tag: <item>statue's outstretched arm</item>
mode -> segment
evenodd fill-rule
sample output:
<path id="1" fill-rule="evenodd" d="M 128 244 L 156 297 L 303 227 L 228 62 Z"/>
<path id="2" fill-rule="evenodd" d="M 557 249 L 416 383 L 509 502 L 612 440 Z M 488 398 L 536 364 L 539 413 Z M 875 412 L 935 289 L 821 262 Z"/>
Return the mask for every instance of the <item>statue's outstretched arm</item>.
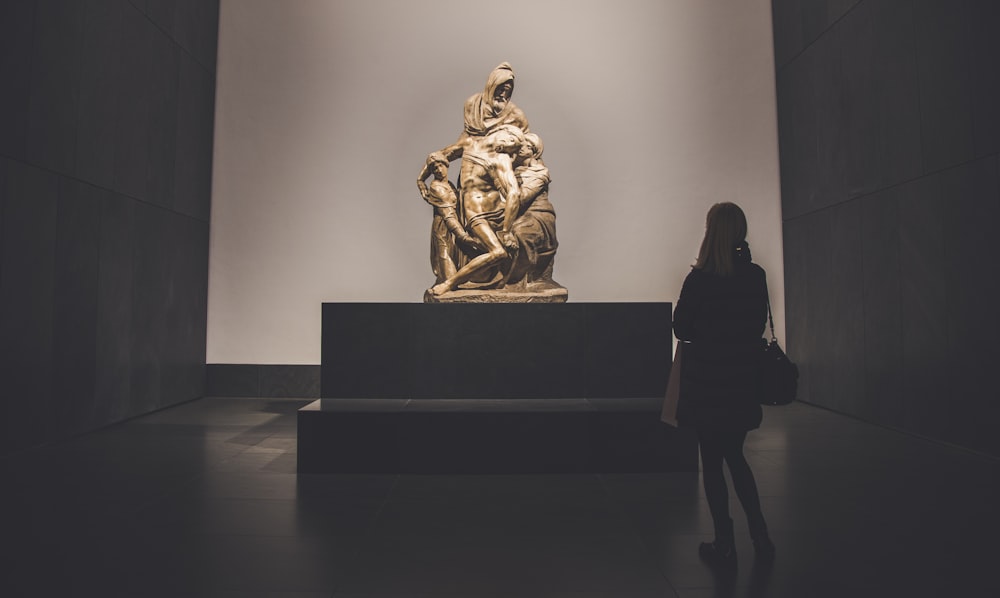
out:
<path id="1" fill-rule="evenodd" d="M 442 161 L 449 163 L 462 156 L 469 139 L 469 135 L 463 131 L 456 142 L 438 151 L 433 152 L 427 156 L 427 162 L 429 164 L 438 161 Z"/>
<path id="2" fill-rule="evenodd" d="M 427 162 L 418 175 L 417 186 L 422 198 L 427 202 L 429 191 L 425 181 L 431 173 L 431 166 L 432 162 Z"/>

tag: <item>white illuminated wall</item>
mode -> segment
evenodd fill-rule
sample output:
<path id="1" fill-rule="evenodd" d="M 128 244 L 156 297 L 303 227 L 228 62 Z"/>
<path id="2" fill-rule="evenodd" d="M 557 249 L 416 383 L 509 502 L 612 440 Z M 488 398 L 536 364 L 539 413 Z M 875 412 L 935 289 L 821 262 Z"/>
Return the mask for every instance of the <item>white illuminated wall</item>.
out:
<path id="1" fill-rule="evenodd" d="M 420 197 L 414 183 L 428 153 L 452 143 L 462 131 L 464 99 L 482 89 L 490 70 L 508 60 L 517 74 L 513 98 L 544 142 L 560 244 L 553 275 L 574 302 L 674 301 L 697 253 L 708 208 L 718 201 L 736 201 L 747 211 L 754 259 L 767 269 L 779 334 L 783 338 L 783 271 L 770 0 L 508 0 L 497 2 L 457 0 L 221 0 L 212 208 L 207 363 L 319 364 L 322 302 L 419 302 L 433 280 L 428 259 L 431 209 Z"/>

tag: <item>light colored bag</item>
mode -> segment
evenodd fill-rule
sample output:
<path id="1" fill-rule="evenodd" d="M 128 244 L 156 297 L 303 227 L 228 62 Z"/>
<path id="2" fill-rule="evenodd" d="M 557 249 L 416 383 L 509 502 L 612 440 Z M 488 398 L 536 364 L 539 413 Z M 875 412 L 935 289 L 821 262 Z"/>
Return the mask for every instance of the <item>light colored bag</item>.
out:
<path id="1" fill-rule="evenodd" d="M 661 415 L 661 421 L 674 427 L 678 427 L 677 416 L 677 408 L 678 404 L 681 373 L 682 351 L 683 341 L 678 341 L 670 370 L 665 399 Z"/>

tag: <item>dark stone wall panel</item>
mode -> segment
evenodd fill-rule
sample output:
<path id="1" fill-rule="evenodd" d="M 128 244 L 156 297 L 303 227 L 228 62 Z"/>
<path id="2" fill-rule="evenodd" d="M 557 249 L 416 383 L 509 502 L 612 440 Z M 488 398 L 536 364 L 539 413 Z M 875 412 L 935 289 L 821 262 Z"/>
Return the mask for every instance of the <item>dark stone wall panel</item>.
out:
<path id="1" fill-rule="evenodd" d="M 839 324 L 836 318 L 836 298 L 832 292 L 829 277 L 832 266 L 831 218 L 829 211 L 820 211 L 801 218 L 802 234 L 810 241 L 810 250 L 804 254 L 805 264 L 807 308 L 809 312 L 809 328 L 803 351 L 804 369 L 802 376 L 808 378 L 807 384 L 809 391 L 807 400 L 817 404 L 831 406 L 835 403 L 835 378 L 839 374 L 834 365 L 836 360 L 830 340 Z"/>
<path id="2" fill-rule="evenodd" d="M 202 394 L 205 382 L 204 363 L 205 298 L 207 294 L 207 224 L 152 206 L 137 203 L 135 215 L 135 250 L 132 319 L 132 411 L 144 412 L 196 398 Z"/>
<path id="3" fill-rule="evenodd" d="M 830 321 L 831 329 L 828 341 L 833 358 L 834 402 L 828 406 L 869 417 L 872 413 L 872 405 L 865 400 L 864 383 L 864 363 L 865 356 L 862 239 L 861 235 L 862 205 L 861 201 L 851 201 L 830 209 L 831 227 L 831 267 L 825 278 L 826 290 L 833 298 L 834 310 Z"/>
<path id="4" fill-rule="evenodd" d="M 878 89 L 880 76 L 877 60 L 873 60 L 879 35 L 875 31 L 870 3 L 862 3 L 839 23 L 840 42 L 842 49 L 842 67 L 844 90 L 843 122 L 845 126 L 845 159 L 844 184 L 847 197 L 854 197 L 872 192 L 882 185 L 879 143 L 880 102 L 872 102 L 870 96 L 872 91 Z"/>
<path id="5" fill-rule="evenodd" d="M 876 121 L 872 124 L 879 134 L 873 144 L 877 149 L 880 168 L 879 189 L 913 179 L 921 174 L 920 103 L 916 59 L 914 55 L 914 35 L 913 8 L 911 0 L 884 0 L 865 4 L 871 6 L 873 37 L 872 61 L 875 72 L 868 98 L 876 101 Z M 856 101 L 865 102 L 865 92 L 861 89 L 861 95 L 855 97 Z"/>
<path id="6" fill-rule="evenodd" d="M 156 26 L 165 32 L 172 38 L 174 37 L 174 17 L 176 4 L 176 0 L 146 0 L 136 4 L 148 17 Z"/>
<path id="7" fill-rule="evenodd" d="M 144 413 L 155 410 L 163 404 L 162 389 L 166 370 L 169 366 L 166 343 L 168 331 L 168 324 L 176 290 L 173 286 L 171 267 L 171 253 L 177 250 L 170 244 L 169 223 L 164 210 L 137 202 L 135 207 L 133 295 L 132 313 L 130 414 Z"/>
<path id="8" fill-rule="evenodd" d="M 4 240 L 6 236 L 4 225 L 4 206 L 8 192 L 8 170 L 11 166 L 9 161 L 0 155 L 0 284 L 2 284 L 5 246 Z"/>
<path id="9" fill-rule="evenodd" d="M 857 4 L 859 0 L 812 0 L 800 3 L 801 8 L 803 36 L 807 44 L 821 36 L 825 32 Z"/>
<path id="10" fill-rule="evenodd" d="M 777 87 L 779 111 L 779 149 L 781 162 L 783 214 L 785 218 L 794 218 L 828 206 L 835 198 L 832 192 L 831 173 L 838 169 L 836 139 L 839 134 L 828 127 L 840 103 L 829 95 L 835 86 L 832 82 L 834 67 L 840 63 L 834 60 L 831 43 L 824 44 L 810 48 L 784 70 Z"/>
<path id="11" fill-rule="evenodd" d="M 135 217 L 135 250 L 132 319 L 132 411 L 141 413 L 196 398 L 202 394 L 205 382 L 204 341 L 207 287 L 207 224 L 152 206 L 137 203 Z"/>
<path id="12" fill-rule="evenodd" d="M 969 30 L 963 3 L 952 0 L 918 0 L 915 4 L 916 51 L 920 84 L 922 145 L 924 172 L 932 172 L 970 160 L 973 156 L 973 135 Z"/>
<path id="13" fill-rule="evenodd" d="M 785 252 L 787 256 L 795 255 L 795 259 L 786 259 L 786 316 L 788 323 L 788 350 L 801 368 L 800 399 L 835 409 L 867 409 L 864 399 L 864 324 L 861 243 L 861 203 L 850 202 L 786 222 L 786 240 L 791 244 L 801 243 L 809 245 L 809 252 Z"/>
<path id="14" fill-rule="evenodd" d="M 213 147 L 215 88 L 214 78 L 187 54 L 179 56 L 178 111 L 176 135 L 174 186 L 175 195 L 174 206 L 178 212 L 207 221 L 210 214 L 212 151 Z"/>
<path id="15" fill-rule="evenodd" d="M 897 188 L 866 198 L 862 206 L 862 231 L 865 381 L 864 387 L 865 409 L 860 412 L 869 413 L 873 420 L 883 424 L 900 426 L 904 416 L 903 375 L 902 318 L 899 307 L 901 302 L 901 288 L 899 246 L 899 193 Z"/>
<path id="16" fill-rule="evenodd" d="M 176 373 L 164 391 L 165 406 L 197 398 L 204 395 L 207 316 L 209 232 L 208 223 L 171 212 L 174 231 L 171 243 L 178 249 L 173 255 L 174 261 L 171 267 L 176 295 L 176 301 L 168 323 L 172 353 L 171 362 L 176 365 Z"/>
<path id="17" fill-rule="evenodd" d="M 0 95 L 0 154 L 23 160 L 25 156 L 28 124 L 30 109 L 31 72 L 35 1 L 19 1 L 17 2 L 0 2 L 0 81 L 3 81 L 3 91 Z"/>
<path id="18" fill-rule="evenodd" d="M 779 70 L 798 54 L 804 47 L 802 24 L 802 8 L 799 0 L 772 0 L 772 13 L 774 44 L 775 65 Z"/>
<path id="19" fill-rule="evenodd" d="M 204 69 L 211 73 L 215 73 L 218 28 L 219 22 L 219 0 L 175 0 L 174 17 L 174 35 L 177 43 L 191 54 Z"/>
<path id="20" fill-rule="evenodd" d="M 847 157 L 846 110 L 847 105 L 845 80 L 841 60 L 841 41 L 838 30 L 834 29 L 826 36 L 817 41 L 807 52 L 816 54 L 815 68 L 810 70 L 808 75 L 812 80 L 816 138 L 811 141 L 815 143 L 818 165 L 816 175 L 809 187 L 812 192 L 808 209 L 813 210 L 830 206 L 844 200 L 847 196 L 844 175 Z"/>
<path id="21" fill-rule="evenodd" d="M 815 147 L 810 145 L 814 135 L 814 121 L 809 115 L 811 94 L 807 76 L 808 61 L 804 58 L 787 66 L 776 80 L 776 92 L 780 167 L 781 171 L 780 181 L 782 212 L 785 219 L 792 219 L 800 216 L 808 211 L 809 180 L 814 177 L 817 169 Z"/>
<path id="22" fill-rule="evenodd" d="M 130 410 L 132 356 L 133 270 L 135 246 L 135 202 L 121 195 L 106 191 L 101 192 L 100 267 L 98 278 L 97 348 L 96 395 L 99 399 L 96 404 L 94 418 L 96 422 L 117 421 L 135 413 Z"/>
<path id="23" fill-rule="evenodd" d="M 148 107 L 148 141 L 145 194 L 147 200 L 157 205 L 168 208 L 173 207 L 178 107 L 178 49 L 161 31 L 152 34 L 149 76 Z"/>
<path id="24" fill-rule="evenodd" d="M 115 184 L 113 190 L 137 199 L 144 199 L 148 176 L 150 134 L 149 129 L 150 83 L 149 85 L 153 35 L 159 34 L 144 15 L 133 8 L 126 7 L 123 13 L 123 39 L 120 49 L 120 82 L 115 131 Z"/>
<path id="25" fill-rule="evenodd" d="M 786 332 L 785 349 L 791 360 L 799 365 L 800 373 L 798 392 L 799 398 L 806 398 L 811 396 L 808 370 L 815 337 L 808 293 L 809 283 L 809 266 L 806 251 L 786 251 L 784 261 L 785 283 L 785 306 Z M 809 242 L 806 217 L 785 221 L 783 228 L 783 245 L 787 248 L 804 248 Z"/>
<path id="26" fill-rule="evenodd" d="M 838 33 L 833 31 L 808 48 L 793 62 L 783 69 L 777 83 L 780 152 L 782 180 L 783 214 L 785 218 L 793 218 L 834 205 L 846 198 L 845 175 L 848 156 L 848 135 L 844 123 L 848 106 Z"/>
<path id="27" fill-rule="evenodd" d="M 119 0 L 103 0 L 85 3 L 83 22 L 82 49 L 80 53 L 81 68 L 76 174 L 82 179 L 107 189 L 114 188 L 115 148 L 115 127 L 121 86 L 128 84 L 121 78 L 122 4 Z"/>
<path id="28" fill-rule="evenodd" d="M 11 161 L 8 166 L 1 241 L 3 261 L 0 271 L 0 335 L 4 355 L 0 362 L 0 376 L 3 399 L 0 403 L 3 449 L 10 449 L 38 444 L 49 438 L 48 420 L 52 410 L 53 316 L 54 277 L 56 257 L 56 227 L 59 179 L 39 169 Z"/>
<path id="29" fill-rule="evenodd" d="M 975 162 L 941 173 L 942 195 L 948 207 L 947 225 L 945 229 L 948 315 L 947 320 L 947 335 L 953 380 L 947 431 L 950 440 L 964 444 L 970 442 L 969 433 L 972 429 L 980 437 L 983 423 L 970 429 L 969 414 L 986 413 L 996 401 L 994 369 L 1000 360 L 998 341 L 1000 337 L 1000 279 L 997 275 L 996 238 L 974 232 L 984 224 L 1000 222 L 1000 186 L 995 158 Z"/>
<path id="30" fill-rule="evenodd" d="M 995 429 L 990 423 L 1000 421 L 1000 401 L 986 401 L 986 406 L 983 412 L 983 416 L 979 419 L 979 425 L 974 433 L 974 445 L 980 450 L 993 455 L 1000 455 L 1000 435 L 996 434 Z M 994 169 L 1000 180 L 1000 155 L 993 157 Z M 994 370 L 985 368 L 979 375 L 986 376 Z M 996 344 L 992 347 L 996 356 Z M 1000 196 L 996 199 L 1000 203 Z M 994 359 L 994 364 L 998 360 Z"/>
<path id="31" fill-rule="evenodd" d="M 998 304 L 991 226 L 1000 216 L 998 171 L 1000 133 L 1000 4 L 989 0 L 845 0 L 841 3 L 777 0 L 773 5 L 782 201 L 784 223 L 788 349 L 802 364 L 801 392 L 807 400 L 873 421 L 998 455 L 1000 443 L 980 422 L 996 420 L 999 409 L 986 395 L 993 384 L 986 377 L 997 360 Z M 800 36 L 804 50 L 786 50 Z M 801 25 L 791 17 L 798 11 Z"/>
<path id="32" fill-rule="evenodd" d="M 57 211 L 54 302 L 53 321 L 53 404 L 55 408 L 52 420 L 57 436 L 88 430 L 93 423 L 92 413 L 94 409 L 100 229 L 101 202 L 92 187 L 67 179 L 61 179 Z"/>
<path id="33" fill-rule="evenodd" d="M 914 43 L 912 6 L 900 0 L 887 0 L 863 3 L 853 7 L 839 23 L 778 72 L 777 91 L 783 210 L 785 218 L 792 218 L 911 179 L 921 173 L 922 161 L 920 141 L 920 101 Z"/>
<path id="34" fill-rule="evenodd" d="M 948 371 L 947 316 L 946 228 L 947 206 L 942 198 L 939 176 L 931 175 L 899 188 L 901 304 L 905 407 L 904 419 L 899 423 L 904 428 L 933 437 L 941 437 L 937 422 L 948 408 L 947 401 L 950 375 Z"/>
<path id="35" fill-rule="evenodd" d="M 1000 153 L 1000 64 L 1000 34 L 1000 3 L 993 0 L 968 0 L 968 19 L 970 26 L 972 102 L 974 133 L 974 153 L 977 158 Z"/>
<path id="36" fill-rule="evenodd" d="M 60 173 L 73 173 L 75 169 L 77 122 L 79 110 L 79 49 L 81 45 L 83 4 L 75 0 L 37 0 L 35 22 L 27 144 L 27 158 L 29 162 Z"/>
<path id="37" fill-rule="evenodd" d="M 161 0 L 22 0 L 0 3 L 0 220 L 0 336 L 4 340 L 3 398 L 0 402 L 1 452 L 45 443 L 204 394 L 209 202 L 214 104 L 214 53 L 218 3 L 212 1 L 186 7 L 186 37 L 200 55 L 213 57 L 202 68 L 175 38 L 176 2 Z M 177 210 L 175 179 L 179 172 L 187 175 L 183 210 Z M 181 84 L 181 58 L 195 66 Z M 178 155 L 188 161 L 179 169 Z"/>

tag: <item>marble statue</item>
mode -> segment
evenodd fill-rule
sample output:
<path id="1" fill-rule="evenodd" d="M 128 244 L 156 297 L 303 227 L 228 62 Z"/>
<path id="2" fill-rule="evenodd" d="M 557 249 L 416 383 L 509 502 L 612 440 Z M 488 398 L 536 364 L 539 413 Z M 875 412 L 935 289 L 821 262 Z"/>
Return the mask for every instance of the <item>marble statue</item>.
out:
<path id="1" fill-rule="evenodd" d="M 514 74 L 510 65 L 504 61 L 490 73 L 484 90 L 466 100 L 464 110 L 464 129 L 455 143 L 429 154 L 416 182 L 422 198 L 434 208 L 431 230 L 431 264 L 436 283 L 425 292 L 424 302 L 565 302 L 568 296 L 567 290 L 552 279 L 553 260 L 558 246 L 555 228 L 555 213 L 548 198 L 549 172 L 542 159 L 543 146 L 541 138 L 530 130 L 527 118 L 511 99 L 514 87 Z M 447 179 L 451 162 L 461 158 L 457 187 Z"/>

